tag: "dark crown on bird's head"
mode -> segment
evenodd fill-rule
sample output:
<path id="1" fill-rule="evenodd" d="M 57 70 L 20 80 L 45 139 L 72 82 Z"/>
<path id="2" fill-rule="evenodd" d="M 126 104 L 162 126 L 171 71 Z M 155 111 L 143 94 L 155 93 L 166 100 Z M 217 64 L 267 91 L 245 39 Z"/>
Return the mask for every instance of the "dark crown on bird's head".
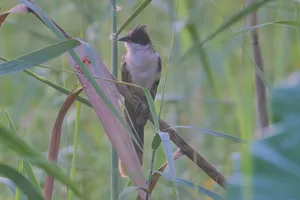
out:
<path id="1" fill-rule="evenodd" d="M 143 45 L 147 45 L 152 43 L 150 38 L 146 30 L 146 25 L 138 25 L 127 34 L 127 36 L 120 38 L 119 41 L 129 41 L 138 44 Z"/>

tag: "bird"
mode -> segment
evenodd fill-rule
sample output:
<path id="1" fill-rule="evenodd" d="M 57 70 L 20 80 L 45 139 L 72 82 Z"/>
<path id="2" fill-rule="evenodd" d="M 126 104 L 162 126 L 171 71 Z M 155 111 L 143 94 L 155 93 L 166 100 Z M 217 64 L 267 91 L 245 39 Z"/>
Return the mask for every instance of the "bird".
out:
<path id="1" fill-rule="evenodd" d="M 146 29 L 146 25 L 137 25 L 136 27 L 129 31 L 127 35 L 118 39 L 118 41 L 123 42 L 126 50 L 126 53 L 122 56 L 121 65 L 121 78 L 122 82 L 131 83 L 148 89 L 154 101 L 160 80 L 162 68 L 161 65 L 161 59 L 158 53 L 154 50 L 154 46 Z M 143 165 L 144 127 L 148 119 L 138 108 L 138 104 L 134 106 L 125 100 L 124 104 L 125 106 L 124 117 L 131 129 L 133 134 L 140 146 L 133 141 L 134 147 L 138 157 L 140 165 Z M 146 102 L 146 98 L 142 90 L 139 88 L 127 85 L 128 90 L 138 97 L 138 103 L 142 101 Z M 119 170 L 122 177 L 126 177 L 127 174 L 119 159 Z"/>

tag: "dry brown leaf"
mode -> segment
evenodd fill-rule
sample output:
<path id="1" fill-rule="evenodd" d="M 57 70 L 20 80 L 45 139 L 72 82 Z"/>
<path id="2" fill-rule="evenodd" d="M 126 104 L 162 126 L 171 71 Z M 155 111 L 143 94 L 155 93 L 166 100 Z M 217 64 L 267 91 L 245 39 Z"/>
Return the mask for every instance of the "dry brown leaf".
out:
<path id="1" fill-rule="evenodd" d="M 146 181 L 143 175 L 141 167 L 139 163 L 137 155 L 134 149 L 132 140 L 127 131 L 121 123 L 110 110 L 104 102 L 98 95 L 96 91 L 92 85 L 87 78 L 83 75 L 81 70 L 79 67 L 68 53 L 68 58 L 77 74 L 77 76 L 82 86 L 84 91 L 93 107 L 97 115 L 100 120 L 105 131 L 108 137 L 121 160 L 124 165 L 129 176 L 132 180 L 135 185 L 140 188 L 146 188 Z M 101 77 L 101 79 L 95 79 L 98 85 L 105 95 L 110 101 L 121 117 L 123 115 L 119 106 L 119 102 L 122 96 L 121 96 L 117 88 L 115 83 L 110 81 L 104 80 L 106 79 L 112 80 L 112 76 L 100 58 L 94 50 L 90 47 L 90 53 L 91 51 L 96 63 L 95 67 L 88 57 L 87 52 L 84 50 L 87 48 L 81 45 L 74 49 L 77 54 L 89 70 L 92 76 L 97 77 Z M 139 190 L 139 195 L 145 200 L 145 193 L 143 190 Z"/>
<path id="2" fill-rule="evenodd" d="M 10 13 L 27 13 L 29 12 L 28 8 L 24 5 L 22 4 L 20 4 L 16 6 L 5 12 L 1 14 L 0 15 L 0 29 L 2 25 L 5 20 Z"/>
<path id="3" fill-rule="evenodd" d="M 56 162 L 58 158 L 59 147 L 60 143 L 61 133 L 63 121 L 66 114 L 78 95 L 79 95 L 82 90 L 82 88 L 81 88 L 76 91 L 72 90 L 71 92 L 66 99 L 61 108 L 55 122 L 53 127 L 51 139 L 49 147 L 48 156 L 48 160 L 54 162 Z M 54 183 L 54 179 L 51 177 L 47 175 L 45 181 L 44 190 L 44 194 L 45 200 L 51 200 L 52 196 L 53 189 Z"/>

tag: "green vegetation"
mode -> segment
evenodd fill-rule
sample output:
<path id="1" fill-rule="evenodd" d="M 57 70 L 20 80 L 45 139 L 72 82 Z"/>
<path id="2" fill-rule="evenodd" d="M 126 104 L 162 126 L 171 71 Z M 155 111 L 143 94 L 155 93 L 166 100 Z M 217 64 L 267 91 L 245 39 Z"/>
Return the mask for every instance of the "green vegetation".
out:
<path id="1" fill-rule="evenodd" d="M 39 16 L 41 20 L 31 13 L 11 13 L 0 27 L 0 174 L 0 200 L 43 199 L 46 172 L 55 179 L 52 199 L 117 199 L 136 199 L 137 189 L 128 179 L 118 177 L 115 156 L 111 157 L 110 129 L 100 121 L 88 100 L 92 97 L 81 93 L 66 115 L 62 125 L 61 138 L 57 166 L 46 160 L 53 128 L 57 117 L 69 93 L 79 82 L 69 61 L 71 57 L 95 88 L 94 96 L 102 99 L 112 113 L 109 117 L 120 122 L 115 130 L 129 130 L 108 94 L 106 88 L 96 83 L 99 79 L 91 76 L 86 66 L 72 49 L 83 43 L 92 64 L 98 62 L 91 47 L 95 49 L 110 72 L 115 75 L 120 74 L 120 68 L 115 68 L 124 52 L 123 46 L 115 44 L 115 36 L 121 36 L 138 24 L 145 24 L 157 51 L 161 55 L 163 70 L 158 92 L 158 99 L 153 103 L 148 90 L 144 88 L 154 123 L 148 123 L 145 138 L 143 174 L 145 179 L 149 181 L 151 177 L 150 168 L 158 175 L 162 175 L 152 193 L 152 199 L 253 199 L 298 199 L 299 192 L 296 186 L 299 181 L 298 171 L 299 125 L 300 78 L 296 73 L 298 69 L 300 48 L 300 28 L 299 1 L 260 0 L 246 6 L 244 1 L 151 0 L 101 1 L 62 0 L 49 1 L 35 0 L 36 5 L 24 0 L 16 1 L 2 0 L 0 6 L 4 12 L 21 2 L 27 5 Z M 173 162 L 172 154 L 177 148 L 164 133 L 159 132 L 159 119 L 163 119 L 169 124 L 202 156 L 227 178 L 228 193 L 186 156 L 181 156 Z M 256 107 L 255 72 L 260 77 L 266 89 L 270 126 L 263 130 L 259 129 L 257 113 L 265 111 Z M 264 68 L 264 73 L 253 55 L 253 44 L 259 44 Z M 66 40 L 65 36 L 48 17 L 74 38 L 81 37 L 88 45 L 77 39 Z M 258 15 L 258 22 L 249 27 L 246 16 Z M 157 171 L 167 159 L 170 167 L 163 172 Z M 258 43 L 251 36 L 252 30 L 258 30 Z M 296 74 L 284 83 L 278 83 L 291 74 Z M 112 9 L 113 2 L 117 2 L 116 13 Z M 70 57 L 63 55 L 68 49 Z M 111 181 L 115 187 L 111 191 Z M 233 158 L 238 152 L 239 158 Z M 148 192 L 144 187 L 142 191 Z"/>

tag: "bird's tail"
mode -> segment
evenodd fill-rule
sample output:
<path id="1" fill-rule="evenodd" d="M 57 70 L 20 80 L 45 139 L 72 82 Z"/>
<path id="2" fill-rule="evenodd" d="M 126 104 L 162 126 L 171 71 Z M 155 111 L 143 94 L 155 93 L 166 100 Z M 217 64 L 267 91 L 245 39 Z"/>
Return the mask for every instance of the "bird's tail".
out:
<path id="1" fill-rule="evenodd" d="M 143 165 L 143 155 L 144 137 L 144 129 L 145 125 L 144 123 L 142 124 L 133 124 L 135 128 L 135 130 L 132 130 L 133 133 L 135 137 L 137 142 L 139 142 L 140 147 L 138 146 L 134 140 L 133 141 L 134 147 L 136 152 L 141 166 Z M 128 175 L 119 157 L 119 170 L 121 177 L 128 177 Z M 139 148 L 141 147 L 142 149 Z"/>

